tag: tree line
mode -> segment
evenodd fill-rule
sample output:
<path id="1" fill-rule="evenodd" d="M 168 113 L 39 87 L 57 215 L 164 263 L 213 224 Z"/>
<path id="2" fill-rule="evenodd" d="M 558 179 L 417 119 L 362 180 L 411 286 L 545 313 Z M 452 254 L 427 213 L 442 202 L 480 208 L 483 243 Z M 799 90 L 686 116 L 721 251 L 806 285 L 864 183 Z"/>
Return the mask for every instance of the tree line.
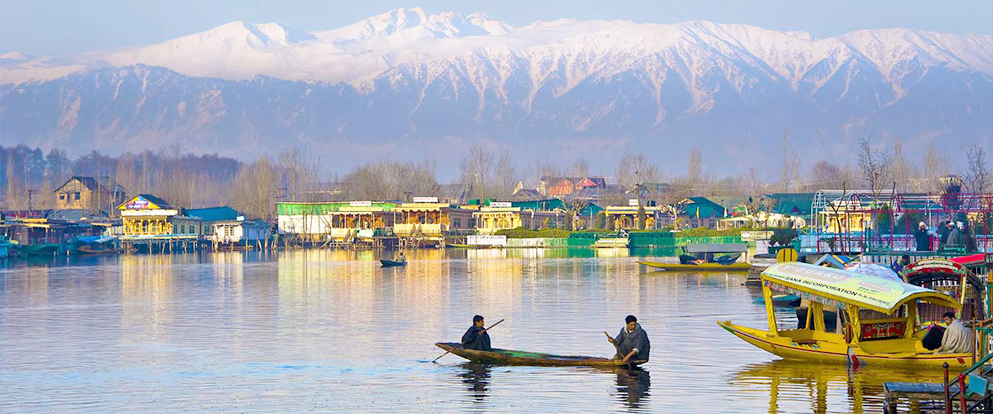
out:
<path id="1" fill-rule="evenodd" d="M 0 146 L 0 208 L 7 210 L 45 209 L 54 207 L 54 190 L 73 175 L 110 177 L 127 190 L 129 196 L 145 192 L 161 197 L 177 207 L 197 207 L 229 205 L 253 217 L 273 220 L 277 201 L 406 200 L 413 196 L 428 195 L 437 188 L 436 162 L 429 158 L 420 161 L 372 160 L 340 175 L 325 170 L 316 158 L 297 148 L 258 157 L 250 162 L 212 154 L 199 155 L 181 152 L 178 147 L 113 156 L 94 151 L 73 159 L 64 150 L 52 149 L 45 153 L 41 149 L 20 145 L 12 147 Z M 609 184 L 636 191 L 642 185 L 667 183 L 663 205 L 674 205 L 688 196 L 714 196 L 741 197 L 758 206 L 763 194 L 778 192 L 812 192 L 822 189 L 869 190 L 876 194 L 888 191 L 938 193 L 944 189 L 942 178 L 954 174 L 962 177 L 969 192 L 989 192 L 991 175 L 984 147 L 976 145 L 952 159 L 931 145 L 919 159 L 905 156 L 901 139 L 885 147 L 869 136 L 859 136 L 850 159 L 835 161 L 800 155 L 790 149 L 788 133 L 783 134 L 783 159 L 779 181 L 764 181 L 753 167 L 734 175 L 718 177 L 707 168 L 700 149 L 690 150 L 685 171 L 665 174 L 653 158 L 641 153 L 627 152 L 612 171 L 593 171 L 584 157 L 565 164 L 539 158 L 524 164 L 506 149 L 479 140 L 471 144 L 459 164 L 459 174 L 453 183 L 472 185 L 474 198 L 508 199 L 517 187 L 534 188 L 543 177 L 607 176 Z M 602 203 L 625 204 L 630 195 L 614 192 Z"/>

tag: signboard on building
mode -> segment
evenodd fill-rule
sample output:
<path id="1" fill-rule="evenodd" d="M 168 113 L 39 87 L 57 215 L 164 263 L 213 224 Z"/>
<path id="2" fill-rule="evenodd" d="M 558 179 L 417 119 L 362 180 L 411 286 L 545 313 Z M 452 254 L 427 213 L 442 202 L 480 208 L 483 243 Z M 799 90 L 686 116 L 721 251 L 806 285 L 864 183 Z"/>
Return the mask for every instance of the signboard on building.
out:
<path id="1" fill-rule="evenodd" d="M 628 205 L 636 207 L 640 205 L 639 200 L 637 199 L 629 199 Z"/>
<path id="2" fill-rule="evenodd" d="M 773 232 L 771 231 L 741 231 L 741 239 L 744 241 L 749 241 L 768 240 L 772 238 Z"/>
<path id="3" fill-rule="evenodd" d="M 438 203 L 438 197 L 413 197 L 413 202 L 416 203 Z"/>
<path id="4" fill-rule="evenodd" d="M 471 235 L 467 237 L 467 244 L 474 246 L 506 246 L 507 242 L 507 239 L 505 235 Z"/>
<path id="5" fill-rule="evenodd" d="M 491 207 L 498 208 L 508 208 L 512 207 L 512 203 L 510 202 L 490 202 L 489 206 Z"/>
<path id="6" fill-rule="evenodd" d="M 136 197 L 128 202 L 127 201 L 126 208 L 128 210 L 142 210 L 149 209 L 151 204 L 149 201 L 141 197 Z"/>
<path id="7" fill-rule="evenodd" d="M 352 207 L 370 207 L 372 206 L 372 202 L 370 201 L 352 201 L 348 204 Z"/>

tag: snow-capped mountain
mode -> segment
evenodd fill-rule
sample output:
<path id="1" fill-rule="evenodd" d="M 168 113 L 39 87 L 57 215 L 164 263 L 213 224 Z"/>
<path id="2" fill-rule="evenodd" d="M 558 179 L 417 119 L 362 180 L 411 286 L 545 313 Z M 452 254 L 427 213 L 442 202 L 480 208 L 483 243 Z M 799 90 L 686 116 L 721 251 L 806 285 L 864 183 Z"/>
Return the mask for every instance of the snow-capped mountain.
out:
<path id="1" fill-rule="evenodd" d="M 328 150 L 329 157 L 354 162 L 357 155 L 434 143 L 443 149 L 474 138 L 486 138 L 514 148 L 542 149 L 554 154 L 614 154 L 629 149 L 649 152 L 705 146 L 718 171 L 734 159 L 761 160 L 764 142 L 779 142 L 784 128 L 790 130 L 799 151 L 816 150 L 820 158 L 843 155 L 848 141 L 857 133 L 903 138 L 909 151 L 940 140 L 957 146 L 986 141 L 993 127 L 993 35 L 956 35 L 900 29 L 858 31 L 820 40 L 802 32 L 779 32 L 746 25 L 693 22 L 669 25 L 611 21 L 556 20 L 516 28 L 483 15 L 427 14 L 417 8 L 394 10 L 338 29 L 306 32 L 275 23 L 251 24 L 239 21 L 158 44 L 92 52 L 64 58 L 31 58 L 13 51 L 0 56 L 0 135 L 3 141 L 69 147 L 75 151 L 136 149 L 178 141 L 183 148 L 249 156 L 277 145 L 305 145 Z"/>

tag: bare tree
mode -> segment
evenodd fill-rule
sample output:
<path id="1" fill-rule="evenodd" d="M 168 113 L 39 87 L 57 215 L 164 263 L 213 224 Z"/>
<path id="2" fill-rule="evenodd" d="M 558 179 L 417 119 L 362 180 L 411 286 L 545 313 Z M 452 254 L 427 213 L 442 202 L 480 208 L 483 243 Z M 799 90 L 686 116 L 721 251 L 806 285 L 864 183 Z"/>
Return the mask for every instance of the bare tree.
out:
<path id="1" fill-rule="evenodd" d="M 628 189 L 634 189 L 636 185 L 645 183 L 658 182 L 661 176 L 655 164 L 648 159 L 644 154 L 633 154 L 629 150 L 621 160 L 616 171 L 616 178 L 618 183 Z"/>
<path id="2" fill-rule="evenodd" d="M 792 187 L 793 192 L 799 192 L 800 188 L 799 171 L 800 167 L 799 156 L 795 150 L 791 150 L 788 143 L 788 131 L 785 131 L 783 137 L 783 161 L 781 177 L 781 183 L 783 187 L 783 192 L 788 193 Z"/>
<path id="3" fill-rule="evenodd" d="M 816 191 L 822 189 L 836 189 L 841 187 L 845 179 L 843 171 L 840 167 L 825 160 L 821 160 L 814 165 L 811 169 L 810 176 L 807 181 L 809 191 Z"/>
<path id="4" fill-rule="evenodd" d="M 761 193 L 755 193 L 749 195 L 745 202 L 746 214 L 752 217 L 755 224 L 762 228 L 768 227 L 768 222 L 778 201 L 778 200 Z"/>
<path id="5" fill-rule="evenodd" d="M 918 190 L 933 193 L 938 193 L 945 190 L 941 182 L 941 178 L 949 174 L 950 170 L 948 158 L 942 154 L 938 154 L 933 145 L 931 145 L 924 157 L 924 175 L 922 184 Z"/>
<path id="6" fill-rule="evenodd" d="M 675 179 L 662 195 L 660 200 L 658 206 L 669 218 L 674 228 L 678 228 L 678 223 L 679 217 L 685 210 L 689 198 L 692 194 L 690 190 L 691 187 L 686 183 L 684 179 Z"/>
<path id="7" fill-rule="evenodd" d="M 694 185 L 701 182 L 702 178 L 702 157 L 699 149 L 693 148 L 690 153 L 688 159 L 686 180 L 689 183 Z"/>
<path id="8" fill-rule="evenodd" d="M 569 176 L 574 177 L 586 177 L 590 175 L 590 168 L 589 164 L 587 160 L 583 158 L 579 158 L 570 166 L 569 171 Z"/>
<path id="9" fill-rule="evenodd" d="M 893 148 L 893 154 L 891 162 L 891 181 L 895 182 L 897 189 L 905 190 L 909 184 L 911 173 L 910 169 L 903 154 L 903 146 L 901 138 L 894 139 Z"/>
<path id="10" fill-rule="evenodd" d="M 516 173 L 512 158 L 508 150 L 504 150 L 498 158 L 494 170 L 494 186 L 493 197 L 499 197 L 504 198 L 512 195 L 514 188 L 519 178 Z"/>
<path id="11" fill-rule="evenodd" d="M 486 195 L 486 187 L 491 184 L 490 182 L 494 167 L 494 157 L 489 148 L 478 140 L 471 145 L 467 154 L 461 163 L 460 182 L 463 184 L 469 184 L 473 185 L 478 198 L 484 198 Z"/>
<path id="12" fill-rule="evenodd" d="M 858 136 L 859 143 L 858 164 L 862 174 L 863 179 L 869 187 L 875 200 L 878 200 L 881 193 L 888 187 L 891 170 L 891 157 L 886 153 L 873 148 L 871 143 L 872 135 L 865 137 Z"/>
<path id="13" fill-rule="evenodd" d="M 973 145 L 967 150 L 968 164 L 968 170 L 966 174 L 966 180 L 971 191 L 975 193 L 986 193 L 990 183 L 990 173 L 984 147 L 978 145 Z"/>
<path id="14" fill-rule="evenodd" d="M 275 209 L 276 197 L 279 186 L 277 170 L 270 160 L 263 156 L 256 159 L 252 164 L 243 166 L 239 170 L 233 181 L 232 190 L 234 197 L 234 207 L 252 217 L 258 217 L 271 223 L 275 216 Z"/>

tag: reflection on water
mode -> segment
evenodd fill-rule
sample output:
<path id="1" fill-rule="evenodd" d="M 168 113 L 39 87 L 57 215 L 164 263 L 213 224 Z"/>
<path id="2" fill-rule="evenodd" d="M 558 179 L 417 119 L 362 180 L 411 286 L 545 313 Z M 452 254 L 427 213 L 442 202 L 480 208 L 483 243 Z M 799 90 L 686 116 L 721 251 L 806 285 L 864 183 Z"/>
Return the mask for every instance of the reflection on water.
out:
<path id="1" fill-rule="evenodd" d="M 625 404 L 630 410 L 639 410 L 641 407 L 641 401 L 649 396 L 649 390 L 651 386 L 651 381 L 649 371 L 640 368 L 628 369 L 616 368 L 617 384 L 617 390 L 621 397 L 621 402 Z"/>
<path id="2" fill-rule="evenodd" d="M 940 380 L 941 372 L 906 372 L 867 367 L 853 373 L 842 367 L 785 362 L 720 330 L 715 321 L 727 319 L 750 327 L 766 325 L 764 307 L 743 284 L 745 274 L 654 273 L 635 263 L 642 252 L 606 249 L 410 250 L 406 267 L 382 268 L 377 260 L 393 252 L 295 249 L 275 252 L 205 252 L 176 255 L 136 255 L 50 258 L 0 263 L 0 412 L 179 412 L 202 411 L 271 412 L 329 411 L 508 412 L 733 412 L 820 413 L 881 411 L 883 380 Z M 570 367 L 501 367 L 470 364 L 451 354 L 435 364 L 425 363 L 441 354 L 434 342 L 458 340 L 476 313 L 505 322 L 491 332 L 493 347 L 572 355 L 609 356 L 615 352 L 601 332 L 618 332 L 627 314 L 635 314 L 651 338 L 653 355 L 643 370 L 600 370 Z M 783 326 L 797 323 L 790 309 L 776 312 Z"/>
<path id="3" fill-rule="evenodd" d="M 491 367 L 487 365 L 468 362 L 461 365 L 463 370 L 457 375 L 461 378 L 462 383 L 466 385 L 466 389 L 470 397 L 477 401 L 483 401 L 487 394 L 487 388 L 490 378 Z"/>

